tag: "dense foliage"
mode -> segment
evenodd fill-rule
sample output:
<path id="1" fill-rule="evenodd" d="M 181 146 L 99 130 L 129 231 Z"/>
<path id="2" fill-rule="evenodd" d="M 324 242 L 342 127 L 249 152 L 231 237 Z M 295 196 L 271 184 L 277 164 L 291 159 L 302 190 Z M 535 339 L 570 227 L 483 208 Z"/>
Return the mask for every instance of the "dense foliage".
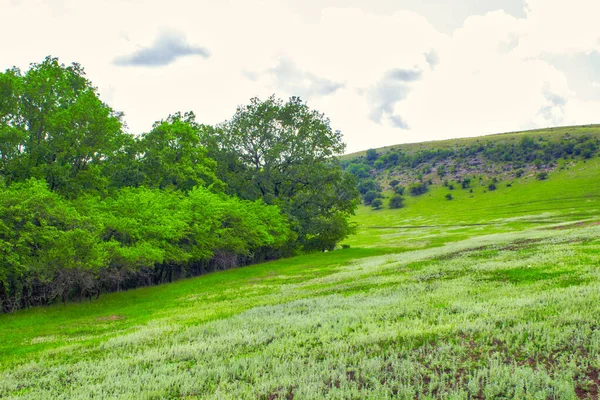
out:
<path id="1" fill-rule="evenodd" d="M 330 250 L 353 230 L 347 218 L 354 212 L 358 196 L 353 175 L 344 173 L 340 165 L 334 157 L 341 154 L 345 147 L 339 131 L 333 131 L 327 118 L 322 114 L 309 108 L 299 98 L 293 97 L 286 102 L 271 97 L 263 101 L 254 97 L 248 105 L 239 107 L 232 119 L 216 129 L 204 127 L 204 142 L 209 149 L 209 155 L 218 162 L 217 174 L 228 186 L 229 193 L 251 201 L 260 198 L 267 203 L 279 206 L 289 219 L 299 245 L 306 250 Z"/>
<path id="2" fill-rule="evenodd" d="M 124 131 L 122 116 L 103 103 L 80 65 L 65 66 L 49 56 L 41 63 L 32 65 L 26 73 L 13 67 L 0 75 L 0 311 L 10 311 L 23 307 L 94 296 L 106 292 L 171 281 L 178 278 L 289 255 L 297 251 L 331 249 L 352 230 L 347 218 L 355 208 L 357 195 L 352 175 L 344 173 L 335 158 L 343 149 L 340 133 L 332 131 L 326 118 L 294 97 L 287 104 L 273 98 L 263 103 L 253 100 L 249 106 L 240 107 L 232 120 L 217 128 L 197 124 L 193 113 L 177 113 L 155 123 L 151 131 L 136 137 Z"/>

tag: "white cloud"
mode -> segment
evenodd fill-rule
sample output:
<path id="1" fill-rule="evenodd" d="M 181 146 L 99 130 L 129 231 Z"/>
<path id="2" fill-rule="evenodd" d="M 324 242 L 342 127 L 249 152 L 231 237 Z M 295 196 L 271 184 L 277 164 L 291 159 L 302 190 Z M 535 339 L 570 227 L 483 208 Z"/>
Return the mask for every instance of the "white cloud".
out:
<path id="1" fill-rule="evenodd" d="M 593 1 L 528 0 L 526 18 L 517 18 L 500 11 L 471 16 L 451 34 L 439 32 L 424 16 L 405 10 L 379 14 L 369 11 L 369 2 L 354 1 L 355 8 L 323 8 L 318 18 L 308 18 L 301 2 L 284 3 L 275 0 L 218 2 L 212 1 L 113 0 L 82 2 L 74 0 L 24 0 L 4 5 L 0 37 L 11 37 L 0 54 L 0 69 L 15 65 L 25 67 L 49 54 L 60 57 L 62 62 L 80 61 L 103 96 L 116 109 L 124 111 L 132 133 L 147 130 L 154 121 L 176 111 L 194 110 L 203 123 L 217 123 L 231 116 L 237 106 L 255 97 L 300 95 L 331 119 L 333 127 L 343 132 L 351 150 L 404 142 L 473 135 L 555 124 L 592 123 L 600 111 L 599 102 L 580 100 L 569 86 L 563 72 L 540 59 L 541 55 L 591 51 L 600 49 L 600 25 L 593 20 L 600 14 L 600 3 Z M 114 59 L 150 45 L 161 32 L 175 30 L 186 38 L 187 50 L 210 49 L 211 57 L 183 57 L 163 68 L 123 68 L 113 64 Z M 393 79 L 393 71 L 414 71 L 413 79 Z M 170 45 L 163 54 L 174 56 Z"/>

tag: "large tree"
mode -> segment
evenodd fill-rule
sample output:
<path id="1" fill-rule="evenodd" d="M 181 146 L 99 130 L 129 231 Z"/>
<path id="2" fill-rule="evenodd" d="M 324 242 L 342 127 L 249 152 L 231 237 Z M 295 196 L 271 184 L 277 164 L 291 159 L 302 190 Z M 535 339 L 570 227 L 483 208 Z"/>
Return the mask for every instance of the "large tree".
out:
<path id="1" fill-rule="evenodd" d="M 203 139 L 209 150 L 209 155 L 218 161 L 218 177 L 227 183 L 231 193 L 250 200 L 261 198 L 269 204 L 277 204 L 286 212 L 297 235 L 299 244 L 306 250 L 322 250 L 331 249 L 353 229 L 347 218 L 354 212 L 358 199 L 354 178 L 348 174 L 343 173 L 336 157 L 343 153 L 345 146 L 340 132 L 331 129 L 329 119 L 319 112 L 311 109 L 297 97 L 292 97 L 286 103 L 272 96 L 263 101 L 257 98 L 251 99 L 250 103 L 239 107 L 232 119 L 215 129 L 209 128 L 204 129 Z"/>
<path id="2" fill-rule="evenodd" d="M 47 180 L 51 189 L 70 196 L 77 195 L 80 191 L 102 189 L 107 181 L 102 177 L 100 164 L 121 147 L 124 136 L 121 124 L 121 116 L 100 100 L 97 90 L 86 77 L 82 67 L 75 63 L 69 66 L 61 65 L 56 58 L 47 57 L 42 63 L 32 64 L 25 75 L 17 67 L 0 74 L 0 148 L 1 172 L 8 181 L 18 181 L 33 177 Z"/>

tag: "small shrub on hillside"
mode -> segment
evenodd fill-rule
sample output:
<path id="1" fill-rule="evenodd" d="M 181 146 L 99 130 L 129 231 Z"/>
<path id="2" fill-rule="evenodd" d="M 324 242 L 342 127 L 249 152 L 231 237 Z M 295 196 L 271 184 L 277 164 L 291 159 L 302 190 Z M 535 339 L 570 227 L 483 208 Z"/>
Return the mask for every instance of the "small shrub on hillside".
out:
<path id="1" fill-rule="evenodd" d="M 395 195 L 391 197 L 389 204 L 389 208 L 392 209 L 398 209 L 404 207 L 404 200 L 402 196 L 398 195 Z"/>
<path id="2" fill-rule="evenodd" d="M 383 204 L 382 200 L 378 198 L 376 199 L 374 199 L 371 203 L 371 207 L 377 210 L 380 209 Z"/>
<path id="3" fill-rule="evenodd" d="M 446 174 L 445 166 L 443 165 L 439 165 L 437 169 L 437 173 L 440 178 L 443 178 Z"/>
<path id="4" fill-rule="evenodd" d="M 365 194 L 369 191 L 377 191 L 375 192 L 381 191 L 381 189 L 377 183 L 372 179 L 367 179 L 365 180 L 361 180 L 357 186 L 357 189 L 361 195 Z"/>
<path id="5" fill-rule="evenodd" d="M 463 189 L 469 188 L 470 187 L 471 179 L 467 178 L 464 178 L 461 183 Z"/>
<path id="6" fill-rule="evenodd" d="M 378 155 L 376 149 L 370 149 L 366 151 L 367 160 L 370 161 L 375 161 L 378 157 Z"/>
<path id="7" fill-rule="evenodd" d="M 341 247 L 343 249 L 349 249 L 351 246 L 348 244 L 342 244 Z"/>
<path id="8" fill-rule="evenodd" d="M 519 178 L 524 175 L 524 170 L 522 169 L 518 169 L 515 173 L 515 177 L 518 178 Z"/>
<path id="9" fill-rule="evenodd" d="M 448 186 L 449 190 L 454 190 L 454 188 L 455 188 L 453 184 L 449 184 Z"/>
<path id="10" fill-rule="evenodd" d="M 452 194 L 449 193 L 445 195 L 446 200 L 452 200 L 453 198 Z"/>
<path id="11" fill-rule="evenodd" d="M 391 181 L 390 184 L 391 187 L 394 188 L 401 182 L 395 179 Z"/>
<path id="12" fill-rule="evenodd" d="M 535 176 L 537 180 L 544 180 L 548 179 L 548 173 L 544 171 L 537 173 Z"/>
<path id="13" fill-rule="evenodd" d="M 425 183 L 419 182 L 417 183 L 411 184 L 409 187 L 409 193 L 414 196 L 420 195 L 423 194 L 427 192 L 427 186 Z"/>
<path id="14" fill-rule="evenodd" d="M 491 191 L 495 191 L 497 188 L 495 183 L 490 183 L 488 186 L 488 190 Z"/>
<path id="15" fill-rule="evenodd" d="M 405 191 L 405 187 L 401 185 L 399 185 L 394 188 L 394 192 L 399 195 L 404 195 Z"/>
<path id="16" fill-rule="evenodd" d="M 364 194 L 363 199 L 365 205 L 369 205 L 372 204 L 373 201 L 381 196 L 380 193 L 377 192 L 373 190 L 370 190 Z"/>

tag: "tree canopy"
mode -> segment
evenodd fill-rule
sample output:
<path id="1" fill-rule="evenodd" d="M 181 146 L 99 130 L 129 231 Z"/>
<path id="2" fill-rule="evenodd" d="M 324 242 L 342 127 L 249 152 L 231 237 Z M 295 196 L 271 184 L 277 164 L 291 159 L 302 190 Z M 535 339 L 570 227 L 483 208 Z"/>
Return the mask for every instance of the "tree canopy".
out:
<path id="1" fill-rule="evenodd" d="M 51 189 L 68 196 L 74 196 L 85 190 L 102 190 L 108 182 L 101 176 L 100 164 L 111 157 L 123 144 L 125 137 L 122 131 L 121 115 L 100 100 L 96 89 L 86 77 L 82 67 L 75 63 L 69 66 L 61 65 L 56 58 L 47 57 L 42 63 L 32 65 L 25 75 L 17 68 L 10 69 L 0 76 L 0 143 L 1 172 L 8 181 L 22 181 L 32 177 L 45 180 Z"/>
<path id="2" fill-rule="evenodd" d="M 262 198 L 266 203 L 277 205 L 287 214 L 303 248 L 324 250 L 329 249 L 351 232 L 352 228 L 348 221 L 357 204 L 358 195 L 353 177 L 343 172 L 341 166 L 335 157 L 343 153 L 345 146 L 340 132 L 332 130 L 329 120 L 321 113 L 311 109 L 296 96 L 285 102 L 272 96 L 264 100 L 253 98 L 248 105 L 240 106 L 232 118 L 217 128 L 205 130 L 203 141 L 209 148 L 209 155 L 218 161 L 218 177 L 228 184 L 230 193 L 251 200 Z"/>
<path id="3" fill-rule="evenodd" d="M 344 149 L 340 131 L 332 130 L 328 119 L 295 97 L 286 102 L 271 97 L 264 101 L 252 99 L 248 105 L 240 106 L 230 120 L 216 127 L 199 124 L 192 112 L 173 114 L 156 122 L 150 131 L 135 137 L 123 130 L 123 116 L 104 103 L 78 63 L 66 66 L 49 56 L 42 63 L 32 64 L 26 73 L 14 67 L 0 74 L 0 312 L 131 288 L 285 256 L 301 251 L 330 250 L 353 230 L 348 219 L 357 204 L 358 194 L 353 176 L 344 172 L 336 158 Z"/>

